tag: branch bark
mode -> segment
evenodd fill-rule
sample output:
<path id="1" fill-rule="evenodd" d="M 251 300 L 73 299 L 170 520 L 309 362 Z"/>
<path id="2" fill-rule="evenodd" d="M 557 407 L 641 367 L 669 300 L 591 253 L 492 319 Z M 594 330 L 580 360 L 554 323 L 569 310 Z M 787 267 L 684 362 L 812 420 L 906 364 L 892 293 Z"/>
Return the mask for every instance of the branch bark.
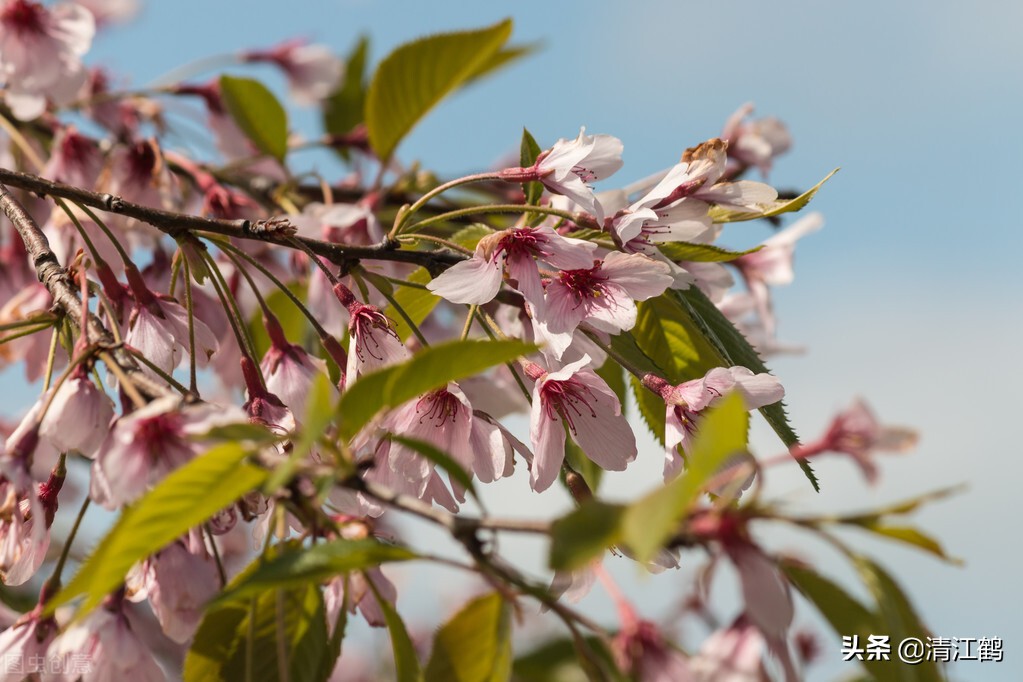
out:
<path id="1" fill-rule="evenodd" d="M 139 390 L 151 399 L 173 393 L 145 375 L 135 360 L 125 348 L 116 344 L 113 337 L 99 318 L 90 312 L 83 318 L 80 298 L 67 270 L 61 265 L 49 245 L 48 241 L 34 220 L 12 195 L 4 184 L 0 183 L 0 206 L 18 233 L 33 264 L 37 277 L 50 293 L 55 305 L 80 329 L 87 327 L 90 339 L 102 348 L 109 349 L 100 356 L 116 364 L 117 368 L 131 379 Z"/>
<path id="2" fill-rule="evenodd" d="M 402 250 L 394 243 L 388 242 L 372 246 L 357 246 L 345 245 L 304 237 L 293 237 L 293 229 L 287 229 L 278 218 L 261 221 L 215 219 L 196 216 L 149 207 L 125 201 L 119 197 L 108 194 L 102 194 L 56 182 L 34 175 L 0 168 L 0 183 L 41 195 L 61 198 L 96 209 L 140 220 L 173 237 L 189 232 L 197 231 L 288 246 L 291 239 L 298 239 L 316 254 L 341 267 L 349 266 L 362 259 L 402 262 L 421 265 L 431 269 L 442 268 L 464 260 L 465 256 L 449 252 Z"/>

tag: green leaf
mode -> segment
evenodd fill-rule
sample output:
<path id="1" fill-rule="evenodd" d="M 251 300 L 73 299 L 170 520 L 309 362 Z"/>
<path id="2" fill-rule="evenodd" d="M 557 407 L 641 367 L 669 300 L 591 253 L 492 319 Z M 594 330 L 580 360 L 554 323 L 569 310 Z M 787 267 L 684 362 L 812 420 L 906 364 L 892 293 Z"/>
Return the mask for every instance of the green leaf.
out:
<path id="1" fill-rule="evenodd" d="M 776 201 L 766 205 L 759 211 L 733 211 L 717 206 L 711 206 L 710 215 L 713 221 L 717 223 L 745 221 L 775 216 L 790 212 L 798 211 L 805 207 L 819 190 L 839 169 L 837 167 L 810 189 L 794 199 Z"/>
<path id="2" fill-rule="evenodd" d="M 511 628 L 510 609 L 499 594 L 494 593 L 474 599 L 465 606 L 438 631 L 434 639 L 433 649 L 425 671 L 426 682 L 503 682 L 509 679 L 511 668 Z"/>
<path id="3" fill-rule="evenodd" d="M 240 600 L 269 589 L 293 587 L 308 584 L 319 584 L 337 575 L 351 571 L 377 566 L 383 563 L 399 562 L 417 559 L 417 554 L 405 548 L 383 543 L 375 539 L 352 540 L 339 539 L 313 545 L 309 548 L 295 547 L 280 552 L 270 560 L 257 562 L 243 580 L 237 580 L 216 599 L 215 604 L 221 605 Z"/>
<path id="4" fill-rule="evenodd" d="M 449 382 L 475 375 L 492 366 L 509 361 L 535 351 L 535 345 L 513 340 L 497 341 L 463 340 L 438 344 L 422 350 L 409 360 L 362 376 L 343 393 L 338 408 L 342 421 L 341 425 L 342 433 L 346 438 L 352 437 L 381 410 L 398 406 L 429 391 L 443 387 Z"/>
<path id="5" fill-rule="evenodd" d="M 665 442 L 666 414 L 666 405 L 662 398 L 644 387 L 640 379 L 634 376 L 630 376 L 630 385 L 642 420 L 656 440 L 663 446 Z"/>
<path id="6" fill-rule="evenodd" d="M 866 642 L 869 635 L 883 634 L 883 627 L 876 614 L 850 595 L 837 584 L 812 570 L 789 560 L 781 562 L 781 568 L 789 580 L 796 588 L 821 614 L 839 637 L 846 636 L 858 636 L 860 642 Z M 863 661 L 862 663 L 875 680 L 882 681 L 899 679 L 890 661 Z"/>
<path id="7" fill-rule="evenodd" d="M 122 583 L 127 573 L 136 562 L 156 552 L 260 485 L 266 476 L 266 471 L 243 461 L 250 453 L 242 444 L 228 443 L 216 446 L 173 472 L 133 506 L 126 508 L 118 521 L 85 562 L 71 581 L 47 606 L 48 613 L 79 596 L 86 595 L 78 614 L 80 618 L 86 614 Z"/>
<path id="8" fill-rule="evenodd" d="M 285 110 L 269 89 L 257 80 L 223 75 L 220 79 L 220 90 L 222 99 L 233 120 L 258 149 L 282 162 L 287 152 L 287 116 Z"/>
<path id="9" fill-rule="evenodd" d="M 329 672 L 330 651 L 328 646 L 325 610 L 321 593 L 317 585 L 306 585 L 295 588 L 262 592 L 248 600 L 213 609 L 206 614 L 185 660 L 183 679 L 187 682 L 250 680 L 254 681 L 303 680 L 324 680 Z"/>
<path id="10" fill-rule="evenodd" d="M 399 286 L 394 294 L 394 299 L 418 327 L 437 306 L 442 299 L 428 290 L 412 287 L 403 287 Z M 396 333 L 403 342 L 408 340 L 412 335 L 412 329 L 400 314 L 399 315 L 393 305 L 389 305 L 384 312 L 390 319 L 394 320 Z M 431 281 L 431 276 L 425 268 L 419 267 L 405 278 L 410 282 L 421 284 L 426 284 Z"/>
<path id="11" fill-rule="evenodd" d="M 637 304 L 638 311 L 636 324 L 631 331 L 637 345 L 663 372 L 661 376 L 674 385 L 704 376 L 708 371 L 720 365 L 720 360 L 712 345 L 690 324 L 685 310 L 673 297 L 661 296 Z"/>
<path id="12" fill-rule="evenodd" d="M 479 30 L 440 34 L 423 38 L 400 46 L 380 63 L 371 82 L 366 103 L 366 121 L 371 146 L 381 160 L 387 162 L 401 140 L 423 116 L 447 95 L 484 71 L 503 47 L 512 31 L 512 21 L 508 19 L 493 26 Z"/>
<path id="13" fill-rule="evenodd" d="M 473 83 L 502 69 L 513 62 L 530 55 L 534 53 L 540 49 L 541 43 L 529 43 L 531 44 L 516 45 L 500 49 L 497 53 L 479 68 L 476 73 L 467 80 L 466 84 Z"/>
<path id="14" fill-rule="evenodd" d="M 733 391 L 707 411 L 696 434 L 686 460 L 686 469 L 681 475 L 667 484 L 656 489 L 625 509 L 622 519 L 622 543 L 628 546 L 640 563 L 650 561 L 664 544 L 678 529 L 680 523 L 705 486 L 719 471 L 728 458 L 735 453 L 746 450 L 749 415 L 739 394 Z"/>
<path id="15" fill-rule="evenodd" d="M 403 622 L 391 603 L 381 595 L 371 580 L 367 580 L 367 584 L 374 593 L 380 608 L 384 615 L 386 624 L 392 641 L 392 649 L 396 671 L 396 682 L 423 682 L 424 678 L 415 649 L 408 634 Z"/>
<path id="16" fill-rule="evenodd" d="M 760 246 L 744 251 L 731 251 L 712 244 L 703 244 L 683 242 L 668 242 L 657 245 L 661 252 L 672 261 L 707 262 L 730 262 L 742 256 L 757 252 L 764 247 Z"/>
<path id="17" fill-rule="evenodd" d="M 486 225 L 479 223 L 475 223 L 457 231 L 451 236 L 451 241 L 464 247 L 471 250 L 475 249 L 481 239 L 495 232 L 496 231 Z"/>
<path id="18" fill-rule="evenodd" d="M 872 521 L 855 524 L 859 527 L 886 538 L 916 547 L 952 564 L 963 565 L 963 560 L 947 555 L 939 542 L 930 536 L 913 527 L 889 525 L 879 521 Z"/>
<path id="19" fill-rule="evenodd" d="M 366 90 L 365 74 L 368 57 L 369 41 L 367 36 L 362 35 L 346 60 L 344 83 L 324 102 L 323 125 L 327 133 L 338 136 L 344 135 L 364 121 Z"/>
<path id="20" fill-rule="evenodd" d="M 616 671 L 612 655 L 597 637 L 580 637 L 549 640 L 515 660 L 513 664 L 513 682 L 572 682 L 590 680 L 624 682 L 625 678 Z"/>
<path id="21" fill-rule="evenodd" d="M 688 314 L 688 319 L 715 350 L 722 364 L 729 366 L 743 366 L 755 373 L 770 373 L 757 352 L 746 339 L 709 299 L 696 287 L 691 287 L 687 290 L 670 292 Z M 800 442 L 788 421 L 783 402 L 778 402 L 758 409 L 786 446 L 790 448 Z M 798 464 L 816 491 L 820 490 L 816 476 L 806 459 L 796 459 Z"/>
<path id="22" fill-rule="evenodd" d="M 912 637 L 925 641 L 931 633 L 924 626 L 915 610 L 899 584 L 880 566 L 870 559 L 861 555 L 852 555 L 853 562 L 865 584 L 877 603 L 877 611 L 880 624 L 874 634 L 882 634 L 889 635 L 894 649 L 897 644 L 907 638 Z M 945 678 L 934 661 L 922 661 L 916 666 L 900 666 L 899 680 L 910 680 L 924 682 L 939 682 Z"/>
<path id="23" fill-rule="evenodd" d="M 524 127 L 520 147 L 520 166 L 524 168 L 532 167 L 542 150 L 529 131 Z M 538 181 L 522 183 L 527 205 L 539 205 L 543 192 L 543 185 Z M 547 218 L 542 214 L 536 214 L 529 217 L 528 221 Z"/>
<path id="24" fill-rule="evenodd" d="M 580 474 L 591 492 L 596 493 L 603 477 L 603 469 L 598 465 L 587 457 L 581 448 L 571 438 L 567 438 L 565 444 L 565 456 L 567 465 L 573 470 Z"/>
<path id="25" fill-rule="evenodd" d="M 448 454 L 429 443 L 424 441 L 395 434 L 390 434 L 389 439 L 399 443 L 414 450 L 447 473 L 453 482 L 457 482 L 462 488 L 468 491 L 483 509 L 483 502 L 479 496 L 471 477 L 461 465 Z"/>
<path id="26" fill-rule="evenodd" d="M 265 425 L 253 423 L 237 423 L 214 427 L 197 438 L 206 441 L 225 441 L 232 442 L 247 441 L 256 445 L 268 444 L 280 440 L 281 437 L 274 433 Z"/>
<path id="27" fill-rule="evenodd" d="M 553 570 L 574 570 L 584 566 L 593 559 L 599 557 L 606 549 L 619 542 L 622 535 L 621 524 L 624 507 L 606 503 L 593 499 L 585 502 L 577 509 L 554 522 L 552 526 L 549 565 Z"/>

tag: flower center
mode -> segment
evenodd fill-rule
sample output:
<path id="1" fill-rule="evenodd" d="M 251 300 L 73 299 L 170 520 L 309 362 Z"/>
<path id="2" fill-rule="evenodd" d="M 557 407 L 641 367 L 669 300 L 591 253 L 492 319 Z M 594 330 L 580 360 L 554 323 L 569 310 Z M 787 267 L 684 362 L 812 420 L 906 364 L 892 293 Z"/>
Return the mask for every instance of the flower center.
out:
<path id="1" fill-rule="evenodd" d="M 379 331 L 391 336 L 396 340 L 400 340 L 395 331 L 391 328 L 388 318 L 382 313 L 370 306 L 363 305 L 351 315 L 350 331 L 357 337 L 356 352 L 359 358 L 363 359 L 366 354 L 378 361 L 385 360 L 384 353 L 380 350 L 382 345 L 374 332 Z"/>
<path id="2" fill-rule="evenodd" d="M 147 453 L 152 461 L 156 461 L 165 450 L 168 444 L 181 439 L 181 422 L 178 415 L 165 413 L 141 420 L 137 425 L 135 431 L 135 436 L 137 440 Z"/>
<path id="3" fill-rule="evenodd" d="M 0 14 L 0 21 L 7 29 L 19 34 L 34 34 L 41 35 L 45 33 L 45 24 L 46 10 L 40 4 L 23 0 L 14 0 Z"/>
<path id="4" fill-rule="evenodd" d="M 455 395 L 445 389 L 441 389 L 425 396 L 417 402 L 416 411 L 419 416 L 419 423 L 421 424 L 427 421 L 433 421 L 436 428 L 440 428 L 448 421 L 455 422 L 458 414 L 458 409 L 462 404 Z"/>
<path id="5" fill-rule="evenodd" d="M 508 256 L 541 257 L 549 255 L 542 247 L 547 244 L 547 238 L 539 234 L 531 228 L 516 228 L 509 231 L 507 235 L 501 239 L 499 248 L 504 250 Z"/>
<path id="6" fill-rule="evenodd" d="M 573 295 L 579 303 L 590 298 L 598 298 L 607 295 L 607 286 L 608 278 L 601 273 L 601 265 L 598 263 L 591 268 L 587 269 L 568 270 L 560 272 L 558 276 L 560 281 Z"/>
<path id="7" fill-rule="evenodd" d="M 558 414 L 565 419 L 573 433 L 577 433 L 576 420 L 587 412 L 591 418 L 596 418 L 597 414 L 588 401 L 594 397 L 591 389 L 579 382 L 571 378 L 563 381 L 546 381 L 540 392 L 542 404 L 548 418 L 556 419 Z"/>

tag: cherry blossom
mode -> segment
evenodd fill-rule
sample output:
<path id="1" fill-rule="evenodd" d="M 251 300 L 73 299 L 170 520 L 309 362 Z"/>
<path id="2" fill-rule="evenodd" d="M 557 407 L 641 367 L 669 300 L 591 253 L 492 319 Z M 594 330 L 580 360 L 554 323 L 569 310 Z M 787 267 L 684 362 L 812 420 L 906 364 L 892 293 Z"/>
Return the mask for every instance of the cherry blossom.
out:
<path id="1" fill-rule="evenodd" d="M 568 197 L 595 218 L 598 224 L 603 224 L 604 212 L 588 183 L 607 178 L 623 166 L 621 155 L 624 147 L 619 139 L 609 135 L 602 134 L 588 136 L 583 127 L 575 140 L 559 139 L 552 148 L 540 153 L 532 167 L 509 169 L 500 173 L 503 179 L 514 182 L 539 181 L 551 192 Z"/>
<path id="2" fill-rule="evenodd" d="M 109 397 L 97 388 L 86 372 L 84 364 L 78 364 L 69 376 L 57 390 L 40 424 L 40 434 L 59 452 L 76 451 L 87 457 L 92 458 L 105 437 L 109 426 L 114 417 L 114 407 Z"/>
<path id="3" fill-rule="evenodd" d="M 351 291 L 341 283 L 335 283 L 333 290 L 338 299 L 348 310 L 350 316 L 349 323 L 350 345 L 346 373 L 347 381 L 353 381 L 359 375 L 399 362 L 409 357 L 410 353 L 395 332 L 393 322 L 375 306 L 364 304 L 356 300 Z"/>
<path id="4" fill-rule="evenodd" d="M 785 124 L 775 117 L 767 117 L 750 121 L 746 120 L 754 110 L 752 103 L 747 103 L 738 108 L 727 121 L 720 137 L 728 143 L 728 155 L 744 166 L 756 166 L 765 177 L 770 170 L 774 158 L 788 151 L 792 144 L 792 138 Z"/>
<path id="5" fill-rule="evenodd" d="M 500 289 L 505 268 L 514 285 L 535 308 L 543 306 L 543 287 L 538 267 L 541 262 L 557 269 L 570 270 L 591 267 L 595 259 L 596 245 L 582 240 L 563 237 L 547 226 L 511 228 L 488 235 L 479 241 L 472 257 L 451 267 L 427 285 L 431 291 L 454 303 L 481 305 L 490 302 Z"/>
<path id="6" fill-rule="evenodd" d="M 292 99 L 300 104 L 313 105 L 330 96 L 344 74 L 344 63 L 324 45 L 307 44 L 302 38 L 283 42 L 272 49 L 250 51 L 243 54 L 243 60 L 249 62 L 268 62 L 280 67 L 286 74 Z"/>
<path id="7" fill-rule="evenodd" d="M 549 488 L 556 479 L 565 455 L 564 445 L 566 436 L 563 420 L 567 423 L 572 437 L 590 459 L 606 470 L 621 471 L 636 457 L 637 448 L 633 432 L 622 412 L 620 401 L 606 383 L 591 370 L 584 368 L 591 362 L 588 356 L 551 373 L 533 363 L 525 365 L 525 371 L 535 382 L 532 393 L 532 406 L 530 420 L 530 436 L 534 453 L 530 471 L 530 484 L 537 493 Z"/>
<path id="8" fill-rule="evenodd" d="M 580 323 L 585 321 L 595 329 L 613 334 L 630 329 L 635 325 L 637 314 L 635 302 L 649 299 L 662 293 L 674 281 L 666 264 L 639 254 L 624 254 L 620 252 L 610 252 L 603 261 L 595 261 L 590 268 L 560 271 L 546 287 L 544 307 L 537 312 L 536 329 L 540 339 L 550 344 L 550 350 L 559 359 L 572 340 L 572 334 Z"/>
<path id="9" fill-rule="evenodd" d="M 784 398 L 784 389 L 776 378 L 766 373 L 756 374 L 743 367 L 713 368 L 704 377 L 673 386 L 650 374 L 643 378 L 644 385 L 658 393 L 666 402 L 665 455 L 664 476 L 666 480 L 675 477 L 681 469 L 683 461 L 678 451 L 679 445 L 684 452 L 689 448 L 700 421 L 700 413 L 730 391 L 737 390 L 742 396 L 747 409 L 756 409 L 773 403 Z"/>
<path id="10" fill-rule="evenodd" d="M 79 4 L 63 3 L 50 7 L 28 0 L 5 0 L 0 7 L 0 76 L 5 83 L 4 99 L 15 117 L 24 120 L 37 119 L 45 110 L 47 98 L 60 106 L 73 100 L 86 78 L 86 72 L 80 58 L 89 50 L 95 31 L 95 22 L 92 14 Z"/>

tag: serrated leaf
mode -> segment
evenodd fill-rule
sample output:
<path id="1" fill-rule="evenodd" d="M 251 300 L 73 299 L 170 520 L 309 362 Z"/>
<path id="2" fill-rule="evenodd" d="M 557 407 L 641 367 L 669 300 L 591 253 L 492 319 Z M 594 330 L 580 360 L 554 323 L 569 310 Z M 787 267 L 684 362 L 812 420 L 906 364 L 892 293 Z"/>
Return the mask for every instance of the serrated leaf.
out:
<path id="1" fill-rule="evenodd" d="M 86 560 L 69 584 L 46 605 L 51 614 L 57 607 L 83 595 L 85 599 L 78 613 L 79 617 L 86 614 L 122 583 L 127 573 L 135 563 L 156 552 L 260 485 L 267 475 L 266 471 L 243 461 L 249 454 L 249 450 L 236 442 L 216 446 L 171 473 L 143 498 L 123 512 L 119 520 Z"/>
<path id="2" fill-rule="evenodd" d="M 287 152 L 287 115 L 281 104 L 269 89 L 257 80 L 223 75 L 220 79 L 220 92 L 224 105 L 234 121 L 245 135 L 252 141 L 256 148 L 282 162 Z"/>
<path id="3" fill-rule="evenodd" d="M 674 298 L 661 296 L 637 304 L 637 321 L 631 332 L 640 350 L 662 370 L 661 376 L 674 385 L 704 376 L 708 371 L 720 365 L 720 358 L 708 341 L 689 325 L 686 312 Z"/>
<path id="4" fill-rule="evenodd" d="M 439 629 L 434 639 L 433 649 L 425 671 L 426 682 L 503 682 L 509 679 L 511 667 L 511 633 L 510 610 L 504 599 L 496 592 L 472 600 Z"/>
<path id="5" fill-rule="evenodd" d="M 482 508 L 484 508 L 483 502 L 477 491 L 469 473 L 452 457 L 429 443 L 424 441 L 395 434 L 390 434 L 387 438 L 414 450 L 448 474 L 452 481 L 457 483 L 464 489 L 468 491 Z"/>
<path id="6" fill-rule="evenodd" d="M 764 247 L 760 246 L 744 251 L 733 251 L 711 244 L 703 244 L 684 242 L 667 242 L 656 245 L 660 251 L 672 261 L 707 262 L 730 262 L 742 256 L 757 252 Z"/>
<path id="7" fill-rule="evenodd" d="M 930 633 L 923 625 L 918 615 L 899 584 L 879 565 L 867 557 L 853 554 L 851 558 L 864 583 L 876 601 L 879 624 L 879 631 L 872 633 L 889 635 L 893 648 L 907 638 L 913 637 L 925 642 Z M 899 681 L 908 680 L 923 682 L 939 682 L 945 678 L 934 661 L 924 660 L 913 666 L 900 666 Z"/>
<path id="8" fill-rule="evenodd" d="M 622 543 L 630 548 L 637 561 L 649 562 L 673 533 L 677 531 L 680 523 L 703 489 L 731 455 L 746 449 L 749 415 L 739 394 L 734 392 L 722 399 L 707 411 L 694 438 L 686 460 L 686 469 L 680 476 L 626 507 L 622 517 Z"/>
<path id="9" fill-rule="evenodd" d="M 688 319 L 717 353 L 722 363 L 728 366 L 743 366 L 755 373 L 770 373 L 757 352 L 748 341 L 708 298 L 696 287 L 691 287 L 687 290 L 668 292 L 680 303 L 687 314 Z M 772 404 L 758 409 L 785 445 L 790 448 L 799 443 L 799 439 L 789 423 L 783 401 Z M 815 490 L 820 491 L 819 484 L 811 466 L 804 458 L 798 458 L 797 462 Z"/>
<path id="10" fill-rule="evenodd" d="M 399 286 L 394 294 L 394 299 L 418 327 L 438 305 L 441 298 L 426 289 Z M 388 305 L 385 313 L 390 319 L 394 320 L 396 333 L 403 342 L 408 340 L 413 333 L 411 328 L 402 316 L 398 314 L 393 305 Z M 425 268 L 419 267 L 405 278 L 410 282 L 421 284 L 425 284 L 431 281 L 431 276 Z"/>
<path id="11" fill-rule="evenodd" d="M 364 120 L 366 92 L 365 75 L 368 57 L 369 39 L 365 35 L 360 37 L 346 61 L 344 82 L 324 103 L 323 125 L 326 132 L 332 135 L 340 136 L 349 132 Z"/>
<path id="12" fill-rule="evenodd" d="M 534 53 L 541 47 L 540 43 L 529 43 L 531 44 L 516 45 L 503 48 L 496 53 L 486 62 L 466 82 L 466 84 L 473 83 L 502 69 L 511 63 Z"/>
<path id="13" fill-rule="evenodd" d="M 265 591 L 247 600 L 211 609 L 204 618 L 185 660 L 183 679 L 187 682 L 200 682 L 245 680 L 275 682 L 282 680 L 324 680 L 323 671 L 330 672 L 328 640 L 324 605 L 321 593 L 317 585 L 304 585 L 296 588 Z"/>
<path id="14" fill-rule="evenodd" d="M 424 678 L 415 649 L 403 622 L 391 603 L 381 595 L 371 580 L 367 580 L 367 584 L 373 592 L 384 617 L 391 639 L 397 682 L 424 682 Z"/>
<path id="15" fill-rule="evenodd" d="M 512 21 L 508 19 L 485 29 L 441 34 L 422 38 L 398 47 L 379 64 L 370 85 L 366 102 L 366 121 L 371 146 L 381 160 L 388 160 L 401 140 L 425 114 L 446 96 L 482 72 L 504 46 L 512 31 Z"/>
<path id="16" fill-rule="evenodd" d="M 849 594 L 837 584 L 814 571 L 790 561 L 783 561 L 780 566 L 788 579 L 795 587 L 820 613 L 839 637 L 848 636 L 858 636 L 860 642 L 867 643 L 869 635 L 882 634 L 883 627 L 875 613 Z M 872 661 L 864 660 L 862 664 L 878 682 L 899 679 L 893 666 L 888 662 L 877 660 Z"/>
<path id="17" fill-rule="evenodd" d="M 714 222 L 719 223 L 745 221 L 775 216 L 790 212 L 798 211 L 805 207 L 819 190 L 839 169 L 837 167 L 810 189 L 793 199 L 776 201 L 766 205 L 760 211 L 735 211 L 716 206 L 712 206 L 709 213 Z"/>
<path id="18" fill-rule="evenodd" d="M 342 396 L 338 407 L 342 433 L 347 438 L 352 437 L 381 410 L 394 407 L 453 381 L 477 374 L 492 366 L 510 361 L 521 355 L 526 355 L 537 350 L 535 345 L 513 340 L 497 341 L 463 340 L 434 345 L 420 351 L 408 361 L 361 376 Z"/>
<path id="19" fill-rule="evenodd" d="M 289 588 L 306 584 L 319 584 L 337 575 L 351 571 L 369 568 L 385 563 L 401 562 L 415 559 L 419 556 L 408 549 L 371 539 L 355 540 L 339 539 L 316 544 L 311 547 L 292 547 L 263 562 L 258 562 L 242 581 L 237 580 L 216 599 L 214 605 L 221 605 L 240 600 L 269 589 Z"/>
<path id="20" fill-rule="evenodd" d="M 601 555 L 608 548 L 618 543 L 622 535 L 621 524 L 624 508 L 619 505 L 605 503 L 595 499 L 586 501 L 577 509 L 552 523 L 549 565 L 553 570 L 574 570 L 582 567 Z"/>

